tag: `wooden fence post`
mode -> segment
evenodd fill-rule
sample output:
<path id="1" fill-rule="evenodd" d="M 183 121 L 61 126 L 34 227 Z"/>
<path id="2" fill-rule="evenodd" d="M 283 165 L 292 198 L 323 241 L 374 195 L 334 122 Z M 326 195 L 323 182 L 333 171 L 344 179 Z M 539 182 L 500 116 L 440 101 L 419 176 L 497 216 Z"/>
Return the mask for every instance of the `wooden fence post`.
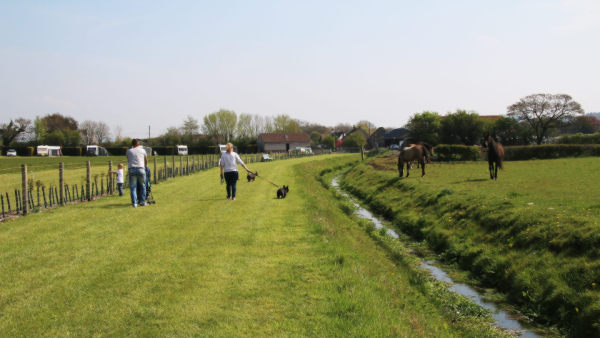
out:
<path id="1" fill-rule="evenodd" d="M 28 198 L 28 191 L 27 170 L 27 165 L 23 164 L 22 167 L 22 207 L 23 215 L 26 215 L 28 212 L 29 203 Z"/>
<path id="2" fill-rule="evenodd" d="M 361 147 L 361 160 L 364 161 L 364 149 L 365 148 Z"/>
<path id="3" fill-rule="evenodd" d="M 183 175 L 183 156 L 180 156 L 180 166 L 178 174 L 181 175 Z"/>
<path id="4" fill-rule="evenodd" d="M 187 175 L 191 174 L 189 173 L 190 165 L 189 156 L 186 156 L 186 175 Z"/>
<path id="5" fill-rule="evenodd" d="M 59 165 L 59 180 L 60 198 L 59 203 L 60 205 L 64 205 L 64 189 L 65 191 L 64 184 L 64 162 L 60 162 Z"/>
<path id="6" fill-rule="evenodd" d="M 91 166 L 90 161 L 87 161 L 86 166 L 87 166 L 86 181 L 86 197 L 88 201 L 91 201 L 92 197 L 91 188 Z"/>
<path id="7" fill-rule="evenodd" d="M 112 195 L 114 191 L 113 186 L 112 161 L 113 160 L 109 160 L 108 165 L 108 185 L 109 187 L 107 193 L 110 195 Z"/>
<path id="8" fill-rule="evenodd" d="M 175 171 L 176 167 L 175 160 L 175 155 L 173 155 L 172 158 L 172 176 L 170 177 L 175 177 Z"/>
<path id="9" fill-rule="evenodd" d="M 168 179 L 168 163 L 166 155 L 164 158 L 164 177 L 163 177 L 165 181 Z"/>
<path id="10" fill-rule="evenodd" d="M 153 171 L 154 180 L 154 184 L 156 184 L 158 183 L 157 178 L 157 158 L 158 157 L 154 156 L 154 160 L 153 162 L 154 166 Z"/>

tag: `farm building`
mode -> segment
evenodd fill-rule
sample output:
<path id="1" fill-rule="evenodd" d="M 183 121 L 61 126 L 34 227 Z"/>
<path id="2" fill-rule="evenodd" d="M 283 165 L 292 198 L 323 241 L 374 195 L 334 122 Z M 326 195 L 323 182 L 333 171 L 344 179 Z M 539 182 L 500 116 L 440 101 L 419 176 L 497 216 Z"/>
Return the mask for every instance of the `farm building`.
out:
<path id="1" fill-rule="evenodd" d="M 310 147 L 311 141 L 307 133 L 263 133 L 258 136 L 257 144 L 259 152 L 286 152 L 297 148 L 298 147 Z"/>
<path id="2" fill-rule="evenodd" d="M 409 130 L 405 128 L 396 128 L 398 129 L 393 129 L 388 131 L 384 134 L 384 138 L 385 146 L 389 146 L 393 144 L 399 145 L 398 144 L 409 136 Z"/>
<path id="3" fill-rule="evenodd" d="M 386 131 L 384 127 L 379 127 L 371 134 L 367 140 L 366 148 L 369 149 L 377 148 L 386 146 L 385 145 L 385 139 L 384 139 Z"/>

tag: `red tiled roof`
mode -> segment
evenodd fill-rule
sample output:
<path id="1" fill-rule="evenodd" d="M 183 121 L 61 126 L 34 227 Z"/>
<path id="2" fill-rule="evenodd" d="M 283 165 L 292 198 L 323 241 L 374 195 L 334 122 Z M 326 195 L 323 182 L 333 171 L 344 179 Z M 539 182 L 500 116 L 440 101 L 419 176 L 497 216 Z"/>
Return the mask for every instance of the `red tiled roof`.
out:
<path id="1" fill-rule="evenodd" d="M 265 143 L 274 143 L 297 142 L 310 142 L 310 139 L 307 133 L 264 133 L 259 135 Z"/>
<path id="2" fill-rule="evenodd" d="M 496 120 L 502 116 L 503 115 L 479 115 L 480 119 L 491 120 Z"/>

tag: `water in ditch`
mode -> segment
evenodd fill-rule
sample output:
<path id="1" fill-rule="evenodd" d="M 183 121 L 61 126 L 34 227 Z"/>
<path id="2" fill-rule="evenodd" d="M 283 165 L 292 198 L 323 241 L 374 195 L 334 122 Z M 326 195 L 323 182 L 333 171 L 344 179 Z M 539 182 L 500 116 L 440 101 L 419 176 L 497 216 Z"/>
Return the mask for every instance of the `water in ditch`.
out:
<path id="1" fill-rule="evenodd" d="M 466 284 L 454 282 L 447 274 L 444 270 L 434 265 L 432 261 L 423 260 L 420 265 L 424 269 L 428 270 L 435 279 L 449 284 L 449 289 L 468 298 L 480 306 L 490 311 L 494 320 L 494 325 L 510 331 L 518 333 L 520 337 L 532 338 L 533 337 L 540 337 L 536 333 L 524 327 L 515 317 L 500 308 L 492 302 L 486 301 L 478 291 Z M 352 202 L 356 208 L 356 212 L 359 217 L 370 220 L 374 225 L 377 230 L 385 227 L 381 220 L 364 207 L 357 203 L 355 199 L 340 188 L 337 177 L 333 177 L 331 184 L 338 192 Z M 399 239 L 400 235 L 391 229 L 387 228 L 387 234 L 394 238 Z"/>

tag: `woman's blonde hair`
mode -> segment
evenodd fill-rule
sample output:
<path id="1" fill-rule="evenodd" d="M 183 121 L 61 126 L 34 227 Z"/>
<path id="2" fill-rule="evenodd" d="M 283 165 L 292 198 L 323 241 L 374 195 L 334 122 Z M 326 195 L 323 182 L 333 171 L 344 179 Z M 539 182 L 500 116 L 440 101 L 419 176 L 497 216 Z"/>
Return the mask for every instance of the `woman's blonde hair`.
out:
<path id="1" fill-rule="evenodd" d="M 231 153 L 233 150 L 233 144 L 231 143 L 227 143 L 226 146 L 226 152 Z"/>

